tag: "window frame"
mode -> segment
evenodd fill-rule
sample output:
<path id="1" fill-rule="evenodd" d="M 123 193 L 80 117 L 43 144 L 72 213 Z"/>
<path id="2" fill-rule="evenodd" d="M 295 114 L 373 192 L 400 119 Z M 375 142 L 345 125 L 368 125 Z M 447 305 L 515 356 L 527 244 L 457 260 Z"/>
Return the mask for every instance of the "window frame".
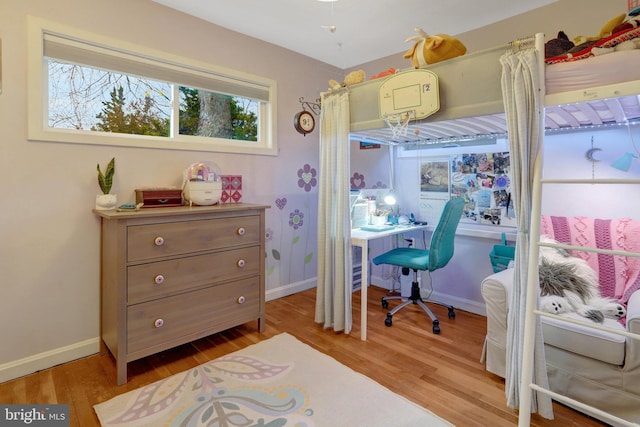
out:
<path id="1" fill-rule="evenodd" d="M 28 123 L 27 136 L 29 140 L 49 142 L 72 143 L 175 150 L 218 152 L 245 154 L 278 155 L 276 132 L 276 102 L 277 84 L 275 80 L 217 66 L 204 62 L 137 45 L 121 40 L 95 34 L 32 16 L 28 16 L 27 77 Z M 176 70 L 187 75 L 192 74 L 196 79 L 209 78 L 212 84 L 229 82 L 233 85 L 258 88 L 267 93 L 268 100 L 259 103 L 258 141 L 252 141 L 185 135 L 172 131 L 169 137 L 163 137 L 82 130 L 50 128 L 48 124 L 48 67 L 44 55 L 45 39 L 47 35 L 64 38 L 83 45 L 89 49 L 93 46 L 113 51 L 115 55 L 121 54 L 130 59 L 139 59 L 141 63 L 151 63 L 155 70 L 162 72 L 163 66 L 172 72 Z M 189 83 L 173 82 L 174 96 L 178 89 L 178 85 L 189 86 Z M 177 128 L 177 117 L 172 117 L 171 126 Z M 174 104 L 172 116 L 176 114 L 178 107 Z M 179 100 L 174 97 L 174 103 L 179 105 Z"/>

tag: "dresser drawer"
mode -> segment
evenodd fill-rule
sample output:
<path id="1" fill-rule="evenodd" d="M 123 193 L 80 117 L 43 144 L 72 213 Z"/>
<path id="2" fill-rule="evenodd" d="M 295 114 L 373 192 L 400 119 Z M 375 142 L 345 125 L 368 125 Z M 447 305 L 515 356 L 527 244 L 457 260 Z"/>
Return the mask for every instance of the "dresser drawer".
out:
<path id="1" fill-rule="evenodd" d="M 127 268 L 127 301 L 129 305 L 159 298 L 194 288 L 260 274 L 260 246 L 247 247 L 220 252 L 136 265 Z"/>
<path id="2" fill-rule="evenodd" d="M 221 248 L 252 244 L 257 244 L 260 240 L 260 216 L 241 216 L 238 217 L 152 224 L 144 225 L 134 225 L 127 227 L 127 261 L 134 262 L 148 260 Z"/>
<path id="3" fill-rule="evenodd" d="M 155 352 L 191 341 L 196 337 L 215 332 L 256 319 L 260 316 L 259 278 L 257 277 L 194 291 L 127 307 L 127 351 L 129 355 L 149 349 Z"/>

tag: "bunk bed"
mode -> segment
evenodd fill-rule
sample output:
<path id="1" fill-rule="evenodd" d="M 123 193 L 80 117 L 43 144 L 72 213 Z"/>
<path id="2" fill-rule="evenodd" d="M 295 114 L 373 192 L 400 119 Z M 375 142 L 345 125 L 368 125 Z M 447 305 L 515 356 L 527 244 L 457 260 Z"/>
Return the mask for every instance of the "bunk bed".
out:
<path id="1" fill-rule="evenodd" d="M 426 144 L 441 144 L 464 139 L 506 137 L 508 127 L 502 95 L 500 58 L 506 50 L 518 45 L 518 41 L 509 44 L 466 55 L 428 66 L 428 70 L 437 75 L 440 95 L 440 108 L 428 117 L 410 120 L 407 133 L 399 134 L 393 130 L 381 112 L 380 99 L 381 88 L 387 79 L 376 79 L 350 87 L 351 140 L 399 146 L 418 146 Z M 564 61 L 543 65 L 544 49 L 539 42 L 537 47 L 541 70 L 544 67 L 544 126 L 546 132 L 573 131 L 640 121 L 640 77 L 637 72 L 640 67 L 640 50 L 628 50 Z M 614 410 L 591 410 L 598 401 L 576 402 L 572 399 L 572 393 L 560 379 L 551 384 L 551 397 L 608 422 L 612 422 L 607 412 L 612 412 L 613 422 L 616 426 L 618 417 Z M 526 322 L 531 323 L 539 313 L 531 305 Z M 528 420 L 528 412 L 529 404 L 520 405 L 520 415 Z M 541 217 L 539 204 L 532 213 L 532 222 Z M 624 419 L 621 425 L 637 425 L 631 423 L 640 423 L 640 413 L 637 418 L 626 424 Z M 534 352 L 529 344 L 525 344 L 525 352 Z M 640 36 L 640 30 L 626 35 Z M 537 250 L 536 261 L 529 264 L 537 269 Z M 539 191 L 542 179 L 535 183 Z M 614 396 L 602 396 L 604 400 Z"/>
<path id="2" fill-rule="evenodd" d="M 501 70 L 499 59 L 508 47 L 500 46 L 433 64 L 427 69 L 437 74 L 440 92 L 440 110 L 423 120 L 414 120 L 410 123 L 411 131 L 404 136 L 396 138 L 380 113 L 379 90 L 386 79 L 376 79 L 352 86 L 350 95 L 351 139 L 392 145 L 435 144 L 457 139 L 505 136 L 507 131 L 500 80 Z M 640 103 L 637 96 L 640 92 L 640 81 L 637 71 L 640 67 L 640 49 L 616 52 L 605 55 L 547 65 L 545 69 L 545 128 L 550 131 L 602 126 L 640 119 Z"/>

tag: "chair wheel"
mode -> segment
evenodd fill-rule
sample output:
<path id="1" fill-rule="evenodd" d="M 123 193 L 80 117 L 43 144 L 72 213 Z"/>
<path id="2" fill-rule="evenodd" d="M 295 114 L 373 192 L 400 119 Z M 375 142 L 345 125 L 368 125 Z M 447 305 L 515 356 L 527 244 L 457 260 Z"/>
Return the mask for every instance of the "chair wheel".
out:
<path id="1" fill-rule="evenodd" d="M 456 315 L 454 309 L 454 307 L 448 307 L 448 318 L 451 319 L 455 319 Z"/>
<path id="2" fill-rule="evenodd" d="M 433 323 L 433 333 L 435 334 L 439 334 L 441 330 L 440 331 L 439 322 L 438 320 L 434 320 Z"/>
<path id="3" fill-rule="evenodd" d="M 385 320 L 385 325 L 388 327 L 392 326 L 392 315 L 387 314 L 387 316 Z"/>
<path id="4" fill-rule="evenodd" d="M 381 303 L 383 309 L 387 309 L 389 306 L 388 300 L 387 302 L 383 297 Z"/>

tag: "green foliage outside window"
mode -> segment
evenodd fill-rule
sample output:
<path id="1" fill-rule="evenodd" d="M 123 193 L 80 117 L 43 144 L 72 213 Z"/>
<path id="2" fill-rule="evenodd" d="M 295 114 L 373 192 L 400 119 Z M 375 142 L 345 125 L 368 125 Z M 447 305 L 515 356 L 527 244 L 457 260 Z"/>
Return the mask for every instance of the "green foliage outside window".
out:
<path id="1" fill-rule="evenodd" d="M 68 64 L 50 61 L 50 79 L 56 102 L 50 103 L 50 126 L 58 128 L 71 128 L 115 133 L 169 137 L 171 132 L 170 110 L 171 100 L 165 93 L 171 92 L 170 84 L 82 66 L 77 64 Z M 244 98 L 180 86 L 179 134 L 249 141 L 257 141 L 258 127 L 257 102 Z M 91 105 L 95 104 L 100 99 L 101 109 L 91 117 Z M 60 104 L 59 99 L 67 100 Z"/>
<path id="2" fill-rule="evenodd" d="M 95 117 L 100 120 L 92 129 L 100 131 L 143 135 L 164 136 L 169 136 L 170 126 L 170 122 L 168 118 L 162 118 L 157 110 L 154 109 L 153 102 L 149 94 L 145 95 L 144 99 L 131 101 L 127 106 L 125 102 L 124 91 L 123 87 L 119 86 L 110 92 L 110 100 L 102 102 L 104 109 Z"/>

